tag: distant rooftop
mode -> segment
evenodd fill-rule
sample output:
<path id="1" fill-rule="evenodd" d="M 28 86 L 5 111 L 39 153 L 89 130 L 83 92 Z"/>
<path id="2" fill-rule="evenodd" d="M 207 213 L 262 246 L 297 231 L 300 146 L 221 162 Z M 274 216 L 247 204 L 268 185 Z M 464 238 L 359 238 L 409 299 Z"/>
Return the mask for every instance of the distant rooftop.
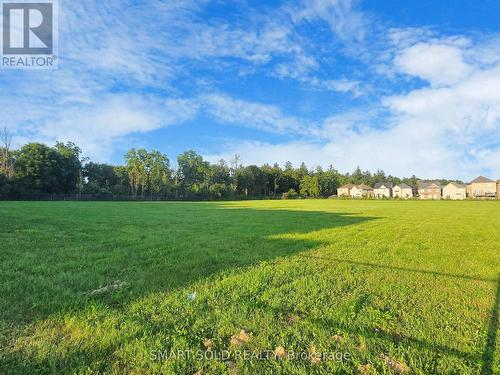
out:
<path id="1" fill-rule="evenodd" d="M 465 188 L 466 186 L 467 185 L 455 182 L 450 182 L 449 184 L 459 188 Z"/>
<path id="2" fill-rule="evenodd" d="M 376 183 L 374 186 L 375 189 L 378 189 L 382 187 L 383 186 L 385 186 L 387 188 L 393 188 L 394 186 L 395 185 L 391 182 L 383 182 L 381 183 Z"/>
<path id="3" fill-rule="evenodd" d="M 487 183 L 496 182 L 483 176 L 481 176 L 477 177 L 477 178 L 470 182 L 471 184 L 474 183 Z"/>
<path id="4" fill-rule="evenodd" d="M 439 186 L 437 187 L 441 187 L 440 183 L 430 181 L 432 182 L 419 182 L 418 185 L 419 189 L 424 189 L 429 188 L 432 184 Z"/>
<path id="5" fill-rule="evenodd" d="M 367 190 L 372 190 L 372 188 L 371 187 L 364 184 L 361 184 L 357 186 L 358 189 Z"/>

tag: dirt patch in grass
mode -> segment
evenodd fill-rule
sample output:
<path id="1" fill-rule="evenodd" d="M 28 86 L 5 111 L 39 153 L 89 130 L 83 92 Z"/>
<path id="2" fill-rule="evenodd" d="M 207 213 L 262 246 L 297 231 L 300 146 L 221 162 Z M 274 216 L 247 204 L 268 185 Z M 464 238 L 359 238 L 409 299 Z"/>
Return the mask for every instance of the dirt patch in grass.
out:
<path id="1" fill-rule="evenodd" d="M 119 289 L 127 285 L 127 284 L 128 283 L 117 280 L 110 284 L 104 286 L 100 286 L 99 288 L 94 290 L 89 293 L 92 296 L 103 294 L 108 292 L 111 291 Z"/>

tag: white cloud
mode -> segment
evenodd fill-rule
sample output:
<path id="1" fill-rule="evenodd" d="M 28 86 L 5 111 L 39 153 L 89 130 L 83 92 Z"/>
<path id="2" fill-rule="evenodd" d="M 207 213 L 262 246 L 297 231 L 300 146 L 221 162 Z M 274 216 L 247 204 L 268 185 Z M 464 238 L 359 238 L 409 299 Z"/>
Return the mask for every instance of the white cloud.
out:
<path id="1" fill-rule="evenodd" d="M 307 21 L 312 22 L 319 19 L 327 23 L 330 27 L 333 33 L 344 43 L 349 47 L 363 42 L 367 33 L 368 25 L 370 22 L 368 17 L 356 8 L 358 1 L 348 0 L 312 0 L 310 1 L 302 1 L 301 6 L 292 10 L 292 16 L 295 22 L 300 22 Z"/>
<path id="2" fill-rule="evenodd" d="M 57 141 L 75 140 L 84 151 L 86 155 L 97 161 L 108 161 L 113 153 L 113 145 L 127 136 L 154 131 L 167 126 L 178 125 L 194 119 L 200 113 L 210 117 L 221 123 L 256 129 L 270 133 L 307 136 L 319 135 L 319 130 L 310 123 L 302 119 L 286 115 L 276 106 L 255 102 L 251 102 L 220 94 L 205 94 L 189 99 L 162 99 L 155 96 L 145 96 L 134 94 L 109 94 L 100 96 L 98 100 L 82 103 L 71 104 L 59 111 L 53 111 L 50 105 L 45 106 L 38 103 L 31 103 L 35 111 L 21 114 L 14 110 L 11 115 L 17 114 L 20 125 L 16 128 L 10 127 L 9 130 L 15 134 L 14 140 L 17 145 L 29 141 L 36 141 L 53 144 Z"/>
<path id="3" fill-rule="evenodd" d="M 316 77 L 312 77 L 311 79 L 305 80 L 310 86 L 317 88 L 325 89 L 325 90 L 343 93 L 352 93 L 353 96 L 358 97 L 363 94 L 362 84 L 360 81 L 354 80 L 345 79 L 345 78 L 334 80 L 321 80 Z"/>
<path id="4" fill-rule="evenodd" d="M 195 102 L 188 100 L 171 99 L 158 102 L 156 98 L 144 98 L 138 95 L 118 94 L 100 98 L 99 102 L 95 102 L 87 105 L 71 106 L 55 113 L 39 111 L 33 114 L 33 118 L 24 118 L 32 125 L 23 127 L 22 131 L 15 132 L 14 143 L 19 145 L 28 141 L 43 142 L 47 144 L 53 144 L 57 141 L 75 141 L 83 150 L 85 155 L 96 161 L 108 161 L 114 152 L 113 144 L 122 140 L 126 136 L 137 133 L 144 133 L 156 130 L 163 127 L 181 123 L 194 117 L 197 112 L 197 107 Z"/>
<path id="5" fill-rule="evenodd" d="M 462 50 L 459 47 L 452 45 L 432 43 L 418 43 L 400 52 L 396 58 L 395 63 L 397 68 L 403 73 L 419 77 L 431 83 L 432 86 L 441 86 L 454 84 L 466 78 L 472 71 L 472 67 L 464 61 Z"/>
<path id="6" fill-rule="evenodd" d="M 315 128 L 305 121 L 294 117 L 284 115 L 277 106 L 239 100 L 228 96 L 217 94 L 212 94 L 200 97 L 200 103 L 208 115 L 223 123 L 235 124 L 241 126 L 250 127 L 268 132 L 272 132 L 286 134 L 294 134 L 309 135 L 314 134 Z"/>
<path id="7" fill-rule="evenodd" d="M 313 57 L 302 54 L 298 54 L 295 58 L 290 61 L 278 64 L 276 68 L 276 76 L 283 78 L 292 78 L 303 82 L 307 80 L 309 75 L 311 71 L 315 71 L 319 66 L 317 61 Z"/>
<path id="8" fill-rule="evenodd" d="M 213 160 L 236 153 L 240 154 L 244 162 L 260 164 L 277 160 L 281 163 L 289 160 L 297 164 L 304 160 L 309 166 L 319 165 L 326 167 L 331 164 L 342 171 L 351 171 L 358 165 L 365 169 L 375 170 L 381 168 L 389 173 L 400 176 L 415 175 L 426 178 L 460 178 L 467 181 L 479 174 L 489 175 L 493 178 L 500 178 L 500 89 L 500 62 L 485 66 L 477 55 L 482 49 L 476 50 L 467 43 L 443 49 L 443 44 L 423 44 L 417 41 L 416 48 L 408 45 L 403 53 L 410 51 L 409 56 L 419 50 L 432 54 L 437 51 L 444 54 L 428 65 L 422 66 L 412 65 L 411 73 L 429 80 L 433 84 L 429 87 L 412 90 L 405 94 L 386 96 L 381 103 L 383 110 L 361 109 L 326 118 L 318 127 L 315 140 L 273 144 L 262 142 L 230 142 L 227 152 L 208 156 Z M 438 75 L 442 70 L 443 55 L 448 56 L 451 73 Z M 477 64 L 466 64 L 461 57 L 466 54 Z M 400 67 L 401 61 L 394 62 Z M 496 55 L 490 50 L 490 56 Z"/>

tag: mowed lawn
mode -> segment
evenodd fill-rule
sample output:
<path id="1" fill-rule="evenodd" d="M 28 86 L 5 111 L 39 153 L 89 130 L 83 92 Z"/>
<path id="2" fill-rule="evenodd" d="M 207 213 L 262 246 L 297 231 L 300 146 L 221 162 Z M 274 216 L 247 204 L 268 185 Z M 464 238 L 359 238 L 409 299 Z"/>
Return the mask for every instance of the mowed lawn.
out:
<path id="1" fill-rule="evenodd" d="M 500 338 L 498 320 L 500 292 L 500 202 L 456 202 L 303 200 L 213 203 L 8 202 L 0 202 L 0 374 L 74 373 L 253 374 L 411 373 L 418 374 L 481 374 L 500 373 Z M 284 359 L 277 359 L 268 353 L 278 348 Z M 237 356 L 237 352 L 251 353 L 250 359 Z M 188 349 L 197 355 L 181 357 Z M 232 357 L 219 356 L 229 349 Z"/>

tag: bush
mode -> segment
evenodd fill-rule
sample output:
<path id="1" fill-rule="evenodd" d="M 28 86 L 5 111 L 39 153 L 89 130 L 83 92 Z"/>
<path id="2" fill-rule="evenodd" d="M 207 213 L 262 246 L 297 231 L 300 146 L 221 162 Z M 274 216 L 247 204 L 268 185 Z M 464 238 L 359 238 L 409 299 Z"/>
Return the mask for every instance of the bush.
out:
<path id="1" fill-rule="evenodd" d="M 284 193 L 283 194 L 282 198 L 286 200 L 289 199 L 298 199 L 299 197 L 299 195 L 295 189 L 291 188 L 288 192 Z"/>

